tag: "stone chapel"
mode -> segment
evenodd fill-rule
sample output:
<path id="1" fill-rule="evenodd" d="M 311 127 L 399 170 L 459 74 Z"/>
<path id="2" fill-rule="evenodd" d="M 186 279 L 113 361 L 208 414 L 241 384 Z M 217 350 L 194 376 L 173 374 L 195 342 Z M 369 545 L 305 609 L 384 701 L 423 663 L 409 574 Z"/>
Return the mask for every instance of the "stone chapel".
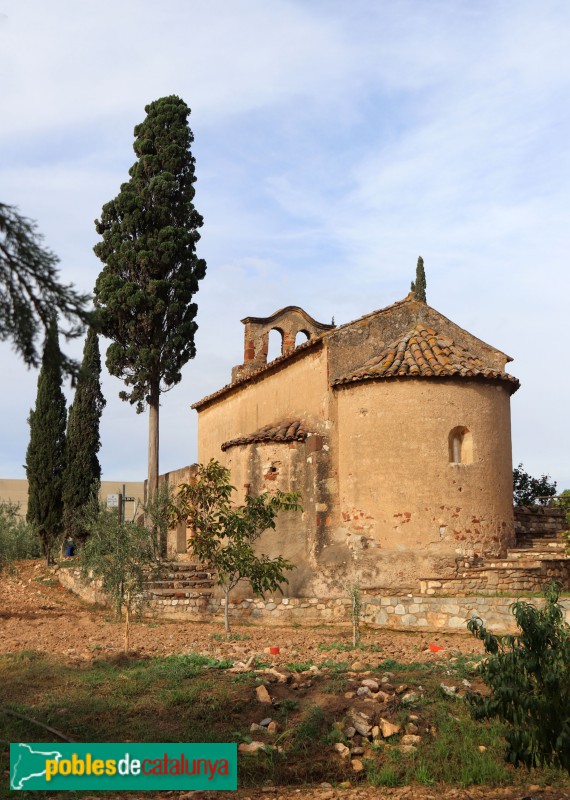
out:
<path id="1" fill-rule="evenodd" d="M 459 562 L 484 556 L 499 557 L 514 544 L 511 447 L 510 399 L 520 383 L 504 369 L 511 358 L 500 350 L 480 340 L 410 293 L 405 299 L 339 327 L 319 323 L 299 307 L 285 307 L 269 317 L 245 317 L 244 362 L 232 370 L 231 383 L 194 404 L 198 417 L 198 461 L 205 464 L 213 457 L 228 467 L 240 496 L 276 488 L 300 493 L 303 512 L 282 514 L 275 530 L 264 533 L 258 546 L 269 555 L 283 555 L 296 565 L 289 578 L 288 595 L 324 597 L 346 594 L 345 585 L 357 577 L 364 592 L 418 593 L 420 582 L 455 576 Z M 282 339 L 282 354 L 267 364 L 269 331 L 278 330 Z M 299 331 L 308 338 L 298 346 L 294 344 Z"/>

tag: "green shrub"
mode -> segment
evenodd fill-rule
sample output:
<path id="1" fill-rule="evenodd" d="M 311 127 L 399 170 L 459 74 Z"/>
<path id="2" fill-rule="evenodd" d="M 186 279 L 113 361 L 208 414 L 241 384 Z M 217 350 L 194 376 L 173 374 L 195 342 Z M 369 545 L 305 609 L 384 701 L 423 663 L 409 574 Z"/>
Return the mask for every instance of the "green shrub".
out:
<path id="1" fill-rule="evenodd" d="M 41 553 L 40 543 L 31 528 L 19 514 L 20 505 L 9 501 L 0 501 L 0 571 L 12 564 L 15 560 L 40 557 Z"/>
<path id="2" fill-rule="evenodd" d="M 570 773 L 570 627 L 564 621 L 564 610 L 558 603 L 560 587 L 553 583 L 545 592 L 545 608 L 540 610 L 525 601 L 517 601 L 511 608 L 520 631 L 518 635 L 496 636 L 488 632 L 479 618 L 473 618 L 468 624 L 468 629 L 484 643 L 489 658 L 480 667 L 481 677 L 492 691 L 487 698 L 475 693 L 469 696 L 475 719 L 500 718 L 506 722 L 507 759 L 515 765 L 523 764 L 529 768 L 547 765 L 560 766 Z"/>

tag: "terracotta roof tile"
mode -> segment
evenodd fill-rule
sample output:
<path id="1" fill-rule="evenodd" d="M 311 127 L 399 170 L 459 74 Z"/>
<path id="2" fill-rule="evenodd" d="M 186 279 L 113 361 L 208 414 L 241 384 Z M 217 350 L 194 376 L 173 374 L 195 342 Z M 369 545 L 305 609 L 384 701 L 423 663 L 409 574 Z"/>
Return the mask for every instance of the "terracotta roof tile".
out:
<path id="1" fill-rule="evenodd" d="M 339 385 L 371 379 L 412 376 L 425 377 L 445 377 L 456 376 L 503 380 L 514 386 L 513 392 L 519 387 L 519 381 L 509 374 L 488 367 L 477 357 L 473 355 L 452 340 L 421 324 L 417 325 L 386 347 L 379 355 L 372 358 L 362 367 L 335 380 L 332 384 Z"/>
<path id="2" fill-rule="evenodd" d="M 255 432 L 242 437 L 238 437 L 223 443 L 221 446 L 222 451 L 225 451 L 231 447 L 241 445 L 264 442 L 281 442 L 304 441 L 310 432 L 306 428 L 303 420 L 283 420 L 276 423 L 264 426 Z"/>

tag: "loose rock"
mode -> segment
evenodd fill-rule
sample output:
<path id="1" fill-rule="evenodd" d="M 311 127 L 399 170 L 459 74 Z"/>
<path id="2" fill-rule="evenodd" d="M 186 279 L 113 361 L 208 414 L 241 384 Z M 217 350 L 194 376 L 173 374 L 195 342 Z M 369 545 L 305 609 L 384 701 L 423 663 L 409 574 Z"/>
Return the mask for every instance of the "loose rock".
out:
<path id="1" fill-rule="evenodd" d="M 347 746 L 342 743 L 335 743 L 334 750 L 343 758 L 348 758 L 350 755 L 350 750 Z"/>
<path id="2" fill-rule="evenodd" d="M 271 703 L 271 698 L 265 686 L 261 685 L 256 688 L 256 693 L 258 701 L 262 703 Z"/>
<path id="3" fill-rule="evenodd" d="M 418 735 L 408 734 L 402 737 L 401 742 L 402 745 L 418 745 L 421 741 L 421 736 Z"/>
<path id="4" fill-rule="evenodd" d="M 250 743 L 243 743 L 239 744 L 238 748 L 238 752 L 247 754 L 256 755 L 260 750 L 265 751 L 266 747 L 265 743 L 258 741 L 253 741 Z"/>
<path id="5" fill-rule="evenodd" d="M 383 737 L 388 738 L 400 732 L 400 725 L 395 724 L 385 719 L 381 718 L 379 727 Z"/>

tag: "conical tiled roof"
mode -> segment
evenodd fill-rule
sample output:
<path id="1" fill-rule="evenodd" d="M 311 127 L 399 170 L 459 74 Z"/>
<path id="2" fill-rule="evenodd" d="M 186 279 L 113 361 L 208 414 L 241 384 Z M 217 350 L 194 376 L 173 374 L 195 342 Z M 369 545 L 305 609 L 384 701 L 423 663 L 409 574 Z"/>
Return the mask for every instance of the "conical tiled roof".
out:
<path id="1" fill-rule="evenodd" d="M 505 372 L 487 367 L 482 361 L 449 338 L 439 334 L 433 329 L 417 323 L 412 329 L 408 331 L 382 350 L 380 354 L 372 358 L 361 367 L 336 379 L 333 383 L 337 385 L 366 380 L 397 377 L 448 377 L 481 378 L 508 381 L 512 386 L 514 392 L 519 386 L 518 380 Z"/>

